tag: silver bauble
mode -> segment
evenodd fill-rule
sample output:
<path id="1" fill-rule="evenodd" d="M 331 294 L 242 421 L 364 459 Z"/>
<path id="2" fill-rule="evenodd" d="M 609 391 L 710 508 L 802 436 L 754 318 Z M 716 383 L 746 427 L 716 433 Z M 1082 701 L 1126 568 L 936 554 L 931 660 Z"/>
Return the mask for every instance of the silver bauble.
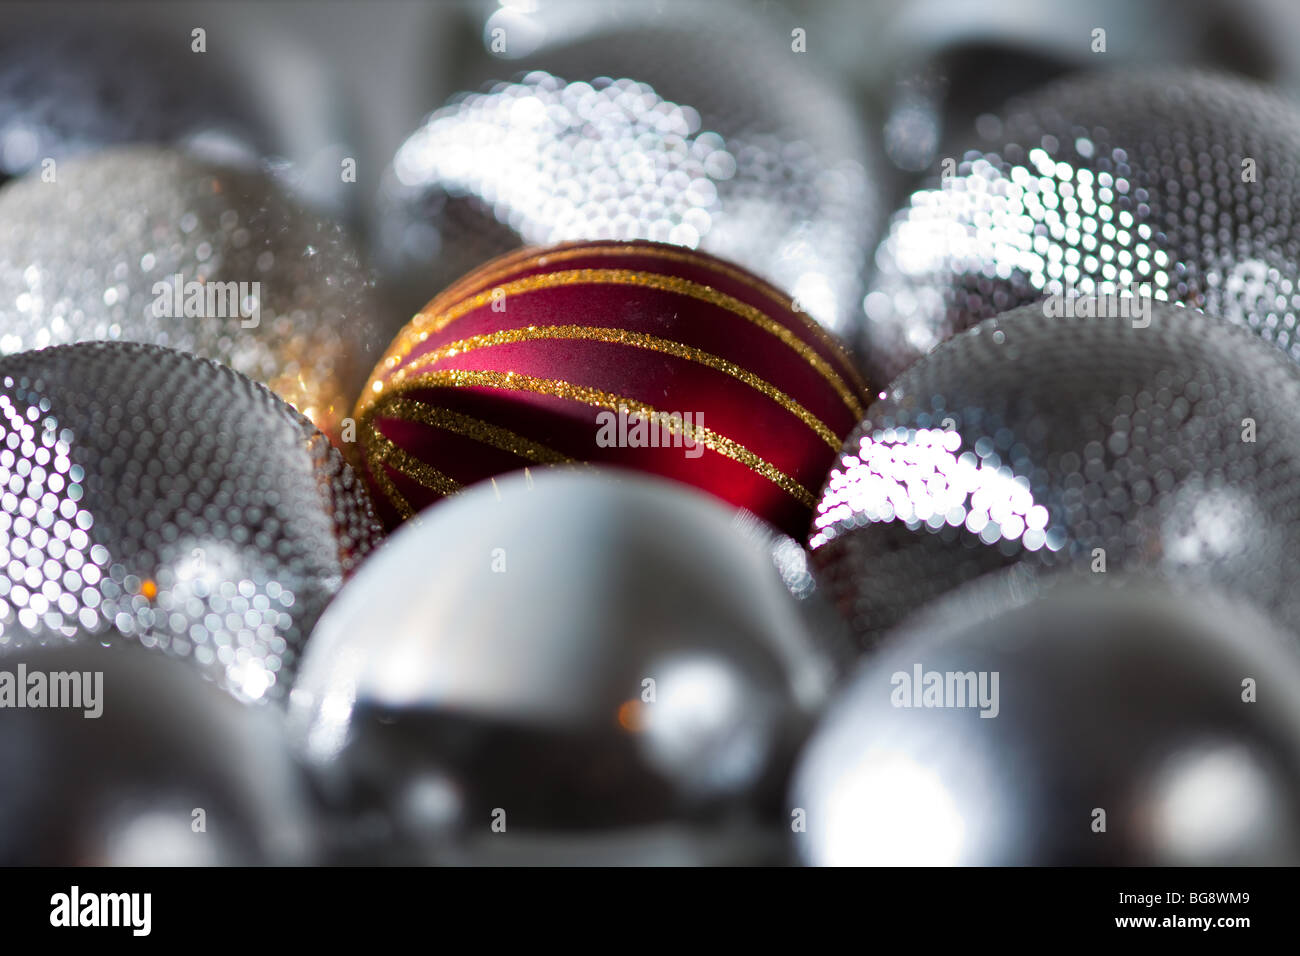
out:
<path id="1" fill-rule="evenodd" d="M 37 649 L 0 659 L 0 864 L 7 866 L 158 866 L 292 864 L 305 862 L 312 850 L 311 811 L 304 782 L 269 711 L 244 708 L 179 664 L 136 649 L 89 646 Z"/>
<path id="2" fill-rule="evenodd" d="M 805 813 L 807 830 L 792 837 L 803 861 L 817 865 L 1294 865 L 1300 862 L 1300 672 L 1292 640 L 1249 607 L 1204 588 L 1175 591 L 1150 580 L 1087 574 L 1042 581 L 1019 569 L 970 586 L 918 615 L 891 638 L 888 651 L 866 664 L 832 706 L 800 759 L 789 803 Z"/>
<path id="3" fill-rule="evenodd" d="M 543 245 L 578 239 L 652 239 L 704 250 L 746 267 L 793 295 L 804 310 L 835 332 L 847 335 L 860 313 L 863 267 L 873 246 L 882 209 L 870 171 L 873 156 L 852 102 L 817 73 L 813 58 L 793 50 L 790 30 L 743 6 L 670 4 L 649 8 L 557 3 L 531 11 L 501 10 L 486 24 L 485 43 L 503 54 L 467 71 L 466 87 L 482 91 L 462 94 L 437 111 L 399 148 L 381 190 L 378 231 L 388 265 L 409 280 L 412 310 L 461 274 L 522 244 Z"/>
<path id="4" fill-rule="evenodd" d="M 1078 299 L 1071 308 L 1122 311 L 1126 317 L 1048 318 L 1042 305 L 1025 306 L 986 322 L 944 344 L 894 381 L 848 440 L 828 478 L 814 517 L 809 547 L 828 591 L 866 647 L 909 612 L 979 574 L 1013 563 L 1110 571 L 1140 566 L 1220 585 L 1271 611 L 1282 624 L 1300 631 L 1300 598 L 1289 571 L 1300 555 L 1300 368 L 1244 329 L 1197 311 L 1139 298 Z"/>
<path id="5" fill-rule="evenodd" d="M 271 149 L 273 137 L 254 103 L 240 102 L 238 81 L 206 56 L 193 54 L 189 28 L 162 30 L 110 22 L 91 10 L 51 17 L 48 10 L 19 12 L 8 8 L 0 11 L 0 182 L 40 167 L 49 159 L 55 161 L 125 143 L 181 144 L 205 151 L 253 158 Z"/>
<path id="6" fill-rule="evenodd" d="M 560 471 L 509 476 L 438 504 L 400 529 L 366 564 L 319 621 L 291 696 L 290 728 L 334 800 L 374 828 L 370 853 L 397 860 L 462 863 L 690 863 L 772 859 L 783 846 L 779 803 L 789 762 L 836 672 L 824 645 L 834 634 L 811 634 L 806 616 L 776 573 L 767 546 L 735 523 L 735 515 L 699 493 L 632 472 Z"/>
<path id="7" fill-rule="evenodd" d="M 1300 54 L 1294 41 L 1300 26 L 1300 9 L 1282 0 L 1094 0 L 1086 4 L 1062 0 L 785 0 L 792 24 L 807 28 L 810 49 L 878 104 L 883 114 L 882 139 L 886 154 L 902 170 L 928 169 L 955 132 L 1009 96 L 1021 93 L 1067 71 L 1184 65 L 1230 70 L 1291 91 L 1300 89 Z"/>
<path id="8" fill-rule="evenodd" d="M 896 214 L 877 254 L 859 352 L 878 382 L 888 381 L 947 337 L 1007 309 L 1054 294 L 1088 294 L 1132 291 L 1193 306 L 1248 327 L 1300 360 L 1300 189 L 1296 186 L 1300 140 L 1300 107 L 1265 88 L 1243 79 L 1188 70 L 1114 71 L 1066 78 L 980 118 L 949 166 L 912 194 Z"/>
<path id="9" fill-rule="evenodd" d="M 207 163 L 174 151 L 150 147 L 126 147 L 59 163 L 53 183 L 34 173 L 7 186 L 0 199 L 0 355 L 87 340 L 147 341 L 216 359 L 269 386 L 335 439 L 375 360 L 401 321 L 386 326 L 379 319 L 371 281 L 350 238 L 338 225 L 307 210 L 260 173 Z"/>
<path id="10" fill-rule="evenodd" d="M 221 365 L 158 347 L 123 343 L 86 343 L 0 358 L 0 655 L 36 644 L 126 639 L 188 659 L 241 699 L 279 698 L 287 691 L 302 644 L 345 576 L 380 537 L 363 485 L 320 431 L 266 389 Z"/>

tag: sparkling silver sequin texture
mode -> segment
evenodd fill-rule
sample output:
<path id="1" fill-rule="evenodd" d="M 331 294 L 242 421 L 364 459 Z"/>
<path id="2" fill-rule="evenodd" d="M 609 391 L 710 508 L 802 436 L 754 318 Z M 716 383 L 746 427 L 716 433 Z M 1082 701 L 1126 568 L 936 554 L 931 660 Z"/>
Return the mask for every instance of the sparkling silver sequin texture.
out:
<path id="1" fill-rule="evenodd" d="M 1065 79 L 978 119 L 967 149 L 948 158 L 952 165 L 914 192 L 894 218 L 876 256 L 876 271 L 867 297 L 860 352 L 877 381 L 886 382 L 949 336 L 1010 308 L 1053 294 L 1104 294 L 1137 289 L 1157 299 L 1184 303 L 1246 326 L 1300 360 L 1300 110 L 1281 97 L 1246 80 L 1187 70 L 1124 71 Z"/>
<path id="2" fill-rule="evenodd" d="M 842 335 L 861 314 L 862 269 L 876 241 L 880 206 L 871 177 L 866 136 L 848 103 L 791 52 L 788 32 L 761 30 L 748 20 L 716 17 L 716 11 L 684 10 L 670 18 L 603 20 L 560 35 L 579 38 L 543 47 L 518 61 L 497 63 L 495 75 L 526 69 L 518 79 L 459 96 L 434 114 L 399 149 L 383 186 L 381 232 L 387 260 L 421 278 L 425 298 L 486 259 L 519 246 L 583 239 L 652 239 L 704 250 L 749 268 L 796 297 L 806 312 Z"/>
<path id="3" fill-rule="evenodd" d="M 1203 579 L 1249 598 L 1291 628 L 1300 627 L 1300 599 L 1291 574 L 1300 549 L 1300 368 L 1241 328 L 1191 309 L 1150 301 L 1147 316 L 1048 319 L 1041 304 L 1021 307 L 952 339 L 900 376 L 846 442 L 822 492 L 809 542 L 823 581 L 866 646 L 911 610 L 979 574 L 1017 562 L 1043 568 L 1070 566 L 1109 572 L 1144 566 L 1182 578 Z"/>
<path id="4" fill-rule="evenodd" d="M 171 655 L 190 658 L 210 676 L 241 699 L 279 698 L 292 675 L 302 643 L 344 577 L 378 539 L 378 528 L 363 486 L 323 434 L 267 390 L 219 364 L 156 347 L 121 343 L 89 343 L 0 358 L 0 654 L 37 643 L 86 642 L 115 631 Z"/>
<path id="5" fill-rule="evenodd" d="M 43 182 L 38 172 L 8 185 L 0 200 L 0 354 L 89 340 L 143 341 L 217 359 L 270 387 L 334 437 L 379 353 L 398 326 L 380 327 L 372 284 L 348 235 L 337 225 L 302 208 L 262 175 L 209 164 L 173 151 L 148 147 L 126 147 L 58 164 L 55 182 Z"/>

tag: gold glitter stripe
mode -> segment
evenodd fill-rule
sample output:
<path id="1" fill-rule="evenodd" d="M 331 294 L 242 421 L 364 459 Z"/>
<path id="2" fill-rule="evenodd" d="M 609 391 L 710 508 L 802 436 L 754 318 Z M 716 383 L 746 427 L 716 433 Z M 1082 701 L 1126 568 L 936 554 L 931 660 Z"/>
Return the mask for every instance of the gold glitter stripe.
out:
<path id="1" fill-rule="evenodd" d="M 744 446 L 703 426 L 697 426 L 660 414 L 652 406 L 614 394 L 560 380 L 536 378 L 518 373 L 503 373 L 485 370 L 442 370 L 423 373 L 408 380 L 392 394 L 397 395 L 424 388 L 449 387 L 484 387 L 531 392 L 575 401 L 616 412 L 634 413 L 645 418 L 653 417 L 672 434 L 679 433 L 690 440 L 740 463 L 773 483 L 810 509 L 816 503 L 812 493 L 773 465 Z"/>
<path id="2" fill-rule="evenodd" d="M 720 260 L 711 259 L 684 248 L 668 248 L 657 246 L 630 246 L 626 243 L 588 245 L 578 241 L 547 247 L 525 247 L 492 260 L 448 286 L 420 312 L 438 312 L 440 305 L 484 289 L 521 270 L 588 257 L 639 256 L 689 264 L 720 273 L 758 292 L 786 309 L 791 309 L 792 299 L 774 285 Z M 825 330 L 818 327 L 822 335 L 829 337 Z"/>
<path id="3" fill-rule="evenodd" d="M 538 464 L 573 464 L 575 459 L 509 430 L 477 418 L 394 395 L 375 408 L 374 417 L 392 417 L 437 428 L 470 438 L 481 443 L 510 453 Z"/>
<path id="4" fill-rule="evenodd" d="M 410 519 L 415 513 L 413 508 L 400 492 L 387 473 L 382 460 L 367 447 L 365 454 L 368 470 L 379 489 L 394 507 L 403 519 Z"/>
<path id="5" fill-rule="evenodd" d="M 454 284 L 423 308 L 417 315 L 434 315 L 446 310 L 445 303 L 464 298 L 472 288 L 489 294 L 492 290 L 484 288 L 513 273 L 529 267 L 591 256 L 641 256 L 688 263 L 716 271 L 761 293 L 799 318 L 804 327 L 834 353 L 841 362 L 859 392 L 866 392 L 866 385 L 843 345 L 806 313 L 794 311 L 792 300 L 777 288 L 732 266 L 691 255 L 687 250 L 656 247 L 621 248 L 616 245 L 585 247 L 563 246 L 507 262 L 487 274 L 475 273 Z"/>
<path id="6" fill-rule="evenodd" d="M 507 297 L 545 289 L 590 284 L 606 284 L 639 286 L 686 296 L 727 310 L 775 336 L 808 362 L 829 383 L 856 418 L 862 418 L 863 410 L 858 399 L 824 358 L 790 330 L 760 310 L 707 286 L 669 276 L 626 270 L 581 269 L 543 274 L 513 281 L 473 296 L 438 314 L 424 313 L 418 314 L 396 338 L 358 401 L 358 412 L 363 412 L 382 390 L 382 370 L 392 369 L 430 334 L 441 330 L 457 319 L 491 302 L 498 289 Z"/>
<path id="7" fill-rule="evenodd" d="M 366 449 L 367 462 L 372 473 L 381 473 L 384 466 L 390 467 L 425 487 L 442 495 L 453 494 L 461 490 L 460 484 L 436 469 L 406 452 L 388 439 L 371 422 L 367 422 L 365 433 L 369 439 Z M 385 474 L 381 487 L 399 510 L 405 505 L 407 513 L 402 517 L 410 517 L 412 510 Z"/>
<path id="8" fill-rule="evenodd" d="M 828 426 L 803 406 L 762 378 L 723 358 L 682 343 L 642 333 L 614 328 L 567 325 L 555 326 L 532 326 L 522 329 L 501 331 L 473 336 L 447 344 L 421 356 L 417 363 L 399 368 L 386 382 L 386 389 L 397 385 L 411 376 L 446 357 L 487 347 L 527 341 L 559 339 L 590 341 L 630 346 L 649 350 L 691 361 L 722 372 L 744 383 L 779 404 L 814 431 L 833 450 L 838 451 L 844 443 Z"/>
<path id="9" fill-rule="evenodd" d="M 517 271 L 586 257 L 623 256 L 640 256 L 694 265 L 717 272 L 763 295 L 798 317 L 807 330 L 839 358 L 859 391 L 866 391 L 866 382 L 861 376 L 843 344 L 806 313 L 794 311 L 791 297 L 769 282 L 721 260 L 706 257 L 689 249 L 655 245 L 645 246 L 614 243 L 588 246 L 578 242 L 541 249 L 529 247 L 501 256 L 449 286 L 420 311 L 437 312 L 444 303 L 482 289 Z"/>

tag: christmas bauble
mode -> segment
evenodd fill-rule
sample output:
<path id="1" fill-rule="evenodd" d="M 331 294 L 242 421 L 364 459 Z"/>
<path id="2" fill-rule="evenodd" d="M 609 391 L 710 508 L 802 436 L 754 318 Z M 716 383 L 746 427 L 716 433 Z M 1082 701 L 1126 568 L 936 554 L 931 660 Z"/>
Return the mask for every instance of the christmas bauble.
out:
<path id="1" fill-rule="evenodd" d="M 270 148 L 272 138 L 257 111 L 239 105 L 238 90 L 208 56 L 193 52 L 190 29 L 153 30 L 85 20 L 94 14 L 79 10 L 75 24 L 65 16 L 43 19 L 4 10 L 0 27 L 0 182 L 54 161 L 124 143 L 180 144 L 207 152 L 254 157 Z"/>
<path id="2" fill-rule="evenodd" d="M 350 238 L 339 226 L 308 211 L 259 173 L 211 164 L 172 151 L 135 146 L 59 163 L 53 183 L 35 173 L 0 192 L 0 352 L 9 353 L 86 340 L 146 341 L 217 359 L 269 386 L 334 438 L 372 363 L 396 328 L 379 323 L 371 281 Z"/>
<path id="3" fill-rule="evenodd" d="M 750 274 L 713 257 L 661 243 L 575 243 L 513 254 L 473 272 L 430 302 L 395 339 L 356 406 L 357 440 L 369 480 L 392 521 L 464 485 L 522 466 L 582 461 L 628 465 L 701 487 L 802 538 L 815 490 L 862 406 L 861 382 L 840 346 L 778 291 Z"/>
<path id="4" fill-rule="evenodd" d="M 1292 410 L 1300 399 L 1300 368 L 1246 330 L 1194 310 L 1139 298 L 1083 299 L 1054 303 L 1075 315 L 1049 318 L 1053 303 L 1020 307 L 946 342 L 895 381 L 848 440 L 822 492 L 809 543 L 826 585 L 866 646 L 913 608 L 973 577 L 1012 563 L 1109 571 L 1141 566 L 1221 585 L 1272 611 L 1283 625 L 1300 630 L 1300 603 L 1288 570 L 1300 554 L 1300 426 Z"/>
<path id="5" fill-rule="evenodd" d="M 437 288 L 495 255 L 522 245 L 589 239 L 651 239 L 708 251 L 744 266 L 793 294 L 808 312 L 837 334 L 847 335 L 861 316 L 862 268 L 875 242 L 882 208 L 871 171 L 873 157 L 854 103 L 820 76 L 802 38 L 746 6 L 725 4 L 609 8 L 562 3 L 497 11 L 485 25 L 484 44 L 496 55 L 465 69 L 466 92 L 436 111 L 398 150 L 381 190 L 380 239 L 390 268 L 414 277 L 425 296 L 431 271 Z"/>
<path id="6" fill-rule="evenodd" d="M 263 387 L 218 364 L 157 347 L 122 343 L 87 343 L 0 358 L 0 654 L 34 644 L 129 639 L 178 657 L 185 657 L 241 699 L 279 698 L 286 690 L 304 640 L 344 577 L 378 539 L 378 528 L 363 485 L 320 431 Z"/>
<path id="7" fill-rule="evenodd" d="M 367 561 L 322 618 L 313 635 L 291 697 L 289 726 L 332 799 L 371 826 L 371 854 L 405 862 L 686 863 L 765 859 L 782 845 L 779 806 L 788 760 L 835 675 L 834 632 L 817 633 L 773 567 L 771 554 L 728 510 L 698 492 L 627 471 L 594 469 L 514 475 L 437 505 L 400 529 Z"/>
<path id="8" fill-rule="evenodd" d="M 89 646 L 36 649 L 0 659 L 0 792 L 0 863 L 6 866 L 151 866 L 292 864 L 304 862 L 312 848 L 311 815 L 305 788 L 270 712 L 244 708 L 176 662 L 135 649 Z"/>
<path id="9" fill-rule="evenodd" d="M 790 800 L 807 825 L 793 840 L 804 861 L 819 865 L 1294 865 L 1300 861 L 1300 674 L 1292 639 L 1246 605 L 1217 595 L 1213 589 L 1173 590 L 1152 581 L 1088 574 L 1029 585 L 1017 569 L 1018 580 L 983 580 L 931 608 L 891 638 L 889 651 L 863 667 L 829 711 L 800 759 Z"/>
<path id="10" fill-rule="evenodd" d="M 1191 5 L 1174 0 L 1097 0 L 1084 6 L 1069 0 L 1036 0 L 1033 5 L 937 0 L 785 0 L 793 23 L 806 27 L 810 49 L 861 88 L 882 110 L 882 147 L 897 168 L 912 171 L 928 169 L 962 128 L 1012 95 L 1022 93 L 1068 71 L 1180 65 L 1225 69 L 1293 90 L 1300 86 L 1300 58 L 1293 40 L 1300 25 L 1300 10 L 1268 0 L 1205 0 Z"/>
<path id="11" fill-rule="evenodd" d="M 861 353 L 868 370 L 885 382 L 947 337 L 997 313 L 1051 294 L 1138 292 L 1195 307 L 1248 327 L 1298 359 L 1297 317 L 1300 313 L 1300 192 L 1295 185 L 1300 144 L 1300 110 L 1280 96 L 1246 80 L 1188 70 L 1125 71 L 1066 78 L 980 118 L 964 144 L 898 211 L 876 256 L 877 270 L 866 298 Z"/>

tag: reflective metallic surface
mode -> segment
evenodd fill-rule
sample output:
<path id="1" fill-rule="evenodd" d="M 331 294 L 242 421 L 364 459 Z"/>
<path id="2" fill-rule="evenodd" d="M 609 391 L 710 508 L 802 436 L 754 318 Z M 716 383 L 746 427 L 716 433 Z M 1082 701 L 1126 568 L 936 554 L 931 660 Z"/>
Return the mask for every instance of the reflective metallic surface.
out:
<path id="1" fill-rule="evenodd" d="M 807 616 L 776 574 L 767 548 L 734 524 L 731 512 L 701 494 L 628 471 L 557 471 L 509 476 L 434 506 L 396 532 L 331 606 L 313 634 L 290 700 L 291 728 L 336 802 L 375 826 L 370 856 L 421 862 L 753 862 L 779 851 L 786 820 L 778 808 L 790 760 L 835 674 L 826 634 L 809 633 Z"/>
<path id="2" fill-rule="evenodd" d="M 1245 326 L 1300 360 L 1300 236 L 1300 191 L 1296 185 L 1296 156 L 1300 151 L 1300 110 L 1280 96 L 1247 80 L 1189 70 L 1117 71 L 1064 79 L 978 119 L 962 150 L 947 159 L 953 164 L 911 195 L 895 217 L 877 254 L 859 351 L 878 381 L 888 381 L 946 338 L 990 316 L 1053 293 L 1098 294 L 1140 289 L 1158 299 L 1184 303 Z"/>
<path id="3" fill-rule="evenodd" d="M 792 838 L 804 862 L 816 865 L 1294 865 L 1300 861 L 1300 673 L 1291 639 L 1248 606 L 1218 596 L 1212 588 L 1172 590 L 1149 580 L 1087 574 L 1034 585 L 1018 568 L 1007 577 L 980 582 L 933 606 L 891 637 L 889 652 L 865 665 L 830 710 L 800 760 L 789 802 L 806 813 L 807 831 Z"/>
<path id="4" fill-rule="evenodd" d="M 283 697 L 304 641 L 328 600 L 380 535 L 370 502 L 359 480 L 322 433 L 264 388 L 222 366 L 151 345 L 91 343 L 0 358 L 0 665 L 8 652 L 34 645 L 130 640 L 192 662 L 242 700 Z"/>
<path id="5" fill-rule="evenodd" d="M 1047 318 L 1042 304 L 1022 307 L 950 340 L 897 379 L 847 442 L 823 489 L 809 543 L 822 580 L 865 646 L 911 611 L 979 574 L 1013 563 L 1114 571 L 1141 566 L 1220 585 L 1272 611 L 1284 626 L 1300 629 L 1300 602 L 1289 570 L 1300 554 L 1300 368 L 1244 330 L 1195 310 L 1134 298 L 1078 300 L 1129 311 L 1145 301 L 1149 317 Z"/>
<path id="6" fill-rule="evenodd" d="M 292 864 L 305 862 L 311 850 L 311 817 L 302 779 L 292 764 L 278 727 L 269 712 L 244 708 L 197 677 L 183 665 L 131 648 L 90 646 L 35 649 L 0 659 L 0 687 L 30 695 L 40 674 L 50 695 L 57 685 L 91 691 L 99 715 L 87 717 L 84 697 L 73 707 L 53 707 L 54 696 L 45 697 L 45 708 L 17 708 L 11 697 L 0 713 L 0 863 L 6 866 L 166 866 Z"/>
<path id="7" fill-rule="evenodd" d="M 843 335 L 860 313 L 862 267 L 874 244 L 880 211 L 865 134 L 847 98 L 823 82 L 807 56 L 792 52 L 789 28 L 775 27 L 746 8 L 729 17 L 727 5 L 582 9 L 582 17 L 571 17 L 574 5 L 557 4 L 532 12 L 503 9 L 487 26 L 505 31 L 508 58 L 492 64 L 493 77 L 519 76 L 459 96 L 434 114 L 399 148 L 383 189 L 380 229 L 390 265 L 416 276 L 423 290 L 413 308 L 464 272 L 516 246 L 582 239 L 654 239 L 708 251 L 748 268 L 794 296 L 808 314 Z"/>
<path id="8" fill-rule="evenodd" d="M 386 328 L 378 318 L 372 283 L 350 238 L 339 226 L 304 209 L 261 174 L 211 164 L 164 149 L 131 146 L 57 164 L 57 180 L 45 183 L 38 172 L 7 186 L 0 199 L 0 354 L 88 340 L 146 341 L 217 359 L 269 386 L 335 438 L 375 359 L 401 320 Z M 224 283 L 234 295 L 215 296 Z"/>

